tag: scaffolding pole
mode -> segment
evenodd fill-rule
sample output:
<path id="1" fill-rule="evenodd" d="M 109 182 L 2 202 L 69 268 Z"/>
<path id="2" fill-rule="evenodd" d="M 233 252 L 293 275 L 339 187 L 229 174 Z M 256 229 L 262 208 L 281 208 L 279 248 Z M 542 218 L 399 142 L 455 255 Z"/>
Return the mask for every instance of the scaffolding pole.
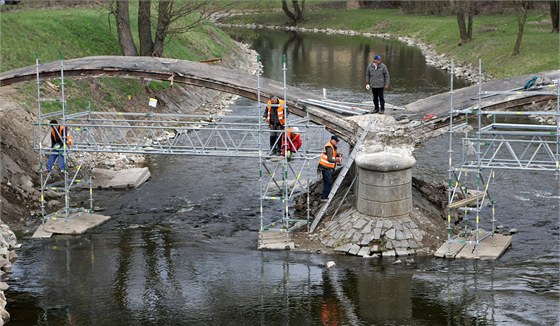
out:
<path id="1" fill-rule="evenodd" d="M 279 226 L 282 231 L 288 231 L 297 224 L 309 224 L 310 214 L 309 202 L 310 168 L 318 159 L 321 151 L 312 148 L 321 148 L 324 126 L 312 124 L 308 112 L 305 117 L 290 118 L 286 112 L 286 127 L 277 139 L 282 145 L 293 144 L 288 135 L 289 128 L 298 128 L 304 144 L 290 160 L 287 156 L 275 156 L 267 149 L 269 142 L 263 138 L 271 132 L 261 118 L 266 104 L 262 103 L 261 86 L 262 64 L 258 56 L 256 114 L 239 116 L 233 115 L 199 115 L 127 112 L 94 112 L 89 105 L 86 111 L 69 113 L 65 99 L 64 64 L 60 59 L 61 97 L 56 101 L 61 103 L 61 110 L 45 113 L 42 107 L 40 71 L 39 60 L 36 60 L 37 82 L 38 122 L 33 124 L 34 148 L 39 151 L 41 178 L 41 209 L 44 223 L 49 218 L 70 218 L 71 190 L 83 182 L 89 185 L 89 213 L 94 211 L 92 165 L 88 163 L 89 173 L 83 173 L 84 158 L 75 164 L 70 156 L 75 153 L 114 153 L 184 155 L 257 158 L 259 167 L 260 225 L 261 231 Z M 44 143 L 49 142 L 50 129 L 56 130 L 56 135 L 65 142 L 71 134 L 73 142 L 72 147 L 64 146 L 59 150 L 64 158 L 64 180 L 50 183 L 50 173 L 44 176 L 44 156 L 58 153 L 56 149 L 46 148 Z M 45 190 L 59 190 L 64 188 L 64 209 L 50 214 L 46 213 Z M 295 218 L 293 203 L 296 197 L 307 194 L 307 208 L 302 219 Z M 281 216 L 274 216 L 275 212 L 266 216 L 265 211 L 277 208 L 273 203 L 281 203 Z M 288 96 L 286 82 L 286 60 L 283 56 L 284 100 Z M 62 132 L 49 123 L 45 123 L 42 119 L 59 119 Z M 76 174 L 69 175 L 71 165 Z M 266 223 L 265 218 L 271 220 Z"/>
<path id="2" fill-rule="evenodd" d="M 482 99 L 490 94 L 495 95 L 512 93 L 511 91 L 497 92 L 482 91 L 482 63 L 479 59 L 478 98 L 477 105 L 466 110 L 456 110 L 454 102 L 454 64 L 452 60 L 450 79 L 449 145 L 448 192 L 447 219 L 448 243 L 458 242 L 474 244 L 476 250 L 481 240 L 496 233 L 496 213 L 494 197 L 497 191 L 495 169 L 546 171 L 554 171 L 557 181 L 560 175 L 560 84 L 555 82 L 556 92 L 546 92 L 530 93 L 544 96 L 556 94 L 556 109 L 552 111 L 501 111 L 483 110 Z M 463 214 L 464 227 L 463 232 L 466 239 L 470 233 L 468 222 L 468 216 L 472 211 L 475 215 L 474 230 L 474 238 L 470 240 L 452 239 L 452 211 Z M 530 123 L 503 123 L 498 121 L 498 117 L 508 116 L 525 116 L 529 119 L 536 116 L 555 116 L 555 126 Z M 462 139 L 462 162 L 453 162 L 454 149 L 453 134 L 460 130 L 466 130 Z M 491 232 L 481 237 L 480 225 L 483 205 L 488 205 L 490 209 Z M 475 113 L 477 118 L 475 137 L 468 137 L 468 113 Z M 455 113 L 465 113 L 465 122 L 456 126 L 452 122 Z M 474 175 L 474 182 L 468 179 Z M 521 94 L 523 90 L 514 93 Z"/>

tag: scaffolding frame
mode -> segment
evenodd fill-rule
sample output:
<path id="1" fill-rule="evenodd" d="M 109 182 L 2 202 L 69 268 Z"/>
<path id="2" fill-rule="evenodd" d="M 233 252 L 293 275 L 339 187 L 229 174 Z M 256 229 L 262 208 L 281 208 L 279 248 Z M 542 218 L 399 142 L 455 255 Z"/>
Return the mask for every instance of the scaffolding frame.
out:
<path id="1" fill-rule="evenodd" d="M 548 172 L 553 171 L 556 179 L 560 179 L 560 83 L 556 80 L 536 91 L 522 90 L 498 92 L 482 90 L 482 62 L 479 60 L 478 96 L 477 105 L 468 109 L 456 110 L 454 106 L 454 95 L 453 82 L 455 68 L 452 60 L 450 74 L 449 148 L 447 224 L 448 244 L 454 242 L 474 244 L 477 249 L 479 242 L 496 233 L 496 216 L 494 196 L 496 192 L 495 169 L 543 171 Z M 527 91 L 534 95 L 549 95 L 556 96 L 556 111 L 501 111 L 483 110 L 482 105 L 482 98 L 498 95 L 520 95 Z M 454 211 L 458 214 L 463 214 L 464 227 L 462 233 L 466 239 L 469 234 L 468 213 L 475 212 L 474 240 L 452 239 L 452 216 Z M 555 118 L 555 125 L 544 125 L 540 123 L 500 123 L 499 118 L 511 116 L 524 116 L 529 117 L 545 115 Z M 483 233 L 479 227 L 481 218 L 480 214 L 485 204 L 489 206 L 491 217 L 491 232 Z M 453 133 L 464 132 L 461 144 L 462 157 L 461 162 L 453 163 L 454 150 Z M 474 137 L 469 137 L 469 113 L 476 119 L 476 129 Z M 465 114 L 465 122 L 454 126 L 453 122 L 454 116 Z"/>
<path id="2" fill-rule="evenodd" d="M 261 117 L 269 104 L 261 102 L 260 77 L 264 69 L 258 56 L 257 81 L 258 85 L 257 102 L 255 115 L 228 115 L 222 114 L 208 115 L 172 114 L 154 112 L 157 101 L 150 102 L 148 112 L 104 112 L 92 111 L 89 105 L 86 111 L 69 113 L 64 92 L 64 66 L 62 57 L 60 61 L 60 98 L 61 110 L 43 113 L 42 102 L 39 58 L 36 59 L 38 121 L 33 124 L 33 148 L 39 151 L 39 158 L 41 185 L 41 216 L 44 224 L 49 218 L 56 219 L 63 214 L 67 222 L 71 212 L 71 189 L 81 186 L 83 180 L 89 180 L 89 213 L 93 213 L 93 164 L 85 164 L 83 156 L 77 164 L 71 157 L 76 153 L 112 153 L 177 155 L 258 158 L 260 217 L 260 231 L 276 228 L 286 232 L 310 222 L 309 180 L 321 153 L 320 149 L 325 141 L 324 126 L 313 124 L 308 116 L 291 118 L 287 112 L 285 127 L 277 141 L 293 146 L 288 136 L 289 128 L 298 128 L 303 141 L 302 147 L 290 159 L 286 156 L 275 156 L 268 147 L 270 130 Z M 59 124 L 64 131 L 60 138 L 66 140 L 66 131 L 73 138 L 72 147 L 63 146 L 62 153 L 65 159 L 64 177 L 62 181 L 50 183 L 51 173 L 44 174 L 44 157 L 59 152 L 46 146 L 52 124 L 42 122 L 46 119 L 60 119 Z M 64 187 L 64 209 L 46 215 L 45 204 L 45 191 L 55 190 Z M 307 194 L 305 218 L 295 218 L 296 214 L 290 204 L 298 196 Z M 270 217 L 265 215 L 266 202 L 281 202 L 281 216 Z M 284 83 L 283 99 L 287 99 L 286 72 L 286 57 L 284 54 L 282 67 Z M 82 165 L 87 165 L 89 173 L 84 173 Z M 77 167 L 74 172 L 70 172 L 69 166 Z M 290 112 L 286 102 L 285 111 Z"/>

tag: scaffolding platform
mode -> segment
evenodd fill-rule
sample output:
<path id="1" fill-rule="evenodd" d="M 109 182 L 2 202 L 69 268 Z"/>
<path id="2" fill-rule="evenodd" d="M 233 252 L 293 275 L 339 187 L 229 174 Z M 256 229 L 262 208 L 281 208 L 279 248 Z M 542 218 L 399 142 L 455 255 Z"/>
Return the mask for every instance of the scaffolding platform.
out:
<path id="1" fill-rule="evenodd" d="M 458 237 L 449 242 L 444 243 L 436 252 L 434 255 L 440 258 L 470 259 L 493 260 L 499 258 L 511 245 L 513 236 L 500 234 L 492 234 L 492 235 L 485 233 L 486 237 L 479 241 L 478 244 L 474 240 L 472 235 L 470 238 L 464 238 Z"/>
<path id="2" fill-rule="evenodd" d="M 38 227 L 32 238 L 49 238 L 54 234 L 78 235 L 86 232 L 87 231 L 108 221 L 112 217 L 96 214 L 91 214 L 87 212 L 80 212 L 76 213 L 70 214 L 68 218 L 52 216 L 48 218 L 46 222 Z"/>
<path id="3" fill-rule="evenodd" d="M 290 234 L 281 230 L 270 230 L 266 231 L 260 231 L 258 238 L 258 250 L 291 250 L 295 248 L 294 242 L 290 239 Z"/>

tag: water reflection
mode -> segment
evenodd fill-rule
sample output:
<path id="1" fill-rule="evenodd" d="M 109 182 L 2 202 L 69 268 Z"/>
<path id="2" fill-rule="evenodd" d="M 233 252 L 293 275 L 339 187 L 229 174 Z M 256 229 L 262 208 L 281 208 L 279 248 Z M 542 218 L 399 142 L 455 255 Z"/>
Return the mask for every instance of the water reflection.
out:
<path id="1" fill-rule="evenodd" d="M 496 262 L 416 259 L 397 264 L 392 260 L 365 260 L 342 256 L 322 256 L 285 252 L 264 252 L 244 249 L 243 245 L 254 244 L 249 234 L 220 240 L 192 239 L 188 232 L 173 229 L 163 224 L 145 227 L 122 228 L 111 221 L 96 233 L 85 236 L 25 243 L 14 272 L 9 296 L 13 325 L 154 325 L 205 324 L 228 325 L 303 325 L 489 325 L 520 322 L 524 324 L 554 324 L 558 321 L 556 304 L 559 298 L 558 256 L 542 256 L 535 261 L 509 264 Z M 330 269 L 323 267 L 327 260 L 335 260 L 337 267 Z"/>
<path id="2" fill-rule="evenodd" d="M 390 103 L 396 105 L 404 105 L 422 98 L 449 90 L 449 77 L 447 73 L 425 63 L 425 58 L 417 47 L 409 46 L 399 41 L 358 36 L 329 35 L 321 33 L 309 33 L 262 30 L 228 29 L 228 33 L 237 40 L 248 43 L 260 54 L 264 69 L 264 77 L 283 81 L 282 60 L 283 53 L 287 56 L 287 83 L 296 86 L 322 94 L 322 88 L 327 88 L 329 98 L 348 101 L 358 102 L 371 100 L 371 94 L 365 90 L 365 78 L 366 68 L 373 58 L 372 53 L 381 53 L 389 69 L 391 78 L 391 87 L 386 96 Z M 454 85 L 456 89 L 467 86 L 468 82 L 456 78 Z"/>

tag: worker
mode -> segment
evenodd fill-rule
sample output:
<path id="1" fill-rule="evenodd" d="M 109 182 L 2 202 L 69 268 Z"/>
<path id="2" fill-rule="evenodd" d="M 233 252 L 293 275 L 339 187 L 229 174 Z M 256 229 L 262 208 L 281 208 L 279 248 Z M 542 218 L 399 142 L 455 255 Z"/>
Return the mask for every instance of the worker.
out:
<path id="1" fill-rule="evenodd" d="M 390 81 L 389 71 L 387 67 L 382 61 L 382 55 L 375 55 L 372 63 L 367 66 L 366 77 L 366 89 L 369 90 L 371 89 L 373 95 L 373 99 L 374 109 L 372 113 L 384 114 L 385 108 L 384 89 L 388 89 Z"/>
<path id="2" fill-rule="evenodd" d="M 65 164 L 65 159 L 64 155 L 67 148 L 73 144 L 73 140 L 69 134 L 67 128 L 63 126 L 59 126 L 57 120 L 50 120 L 51 130 L 50 135 L 51 141 L 51 145 L 52 151 L 48 159 L 47 166 L 47 172 L 51 172 L 54 165 L 58 158 L 58 164 L 60 171 L 66 171 Z"/>
<path id="3" fill-rule="evenodd" d="M 299 129 L 297 126 L 292 128 L 287 128 L 285 137 L 282 137 L 282 156 L 286 156 L 290 160 L 293 154 L 298 151 L 301 147 L 303 143 L 301 138 L 301 134 L 299 133 Z"/>
<path id="4" fill-rule="evenodd" d="M 337 146 L 339 139 L 337 135 L 332 135 L 330 140 L 326 144 L 321 155 L 318 169 L 321 170 L 323 181 L 323 189 L 321 197 L 321 201 L 327 201 L 329 195 L 331 191 L 333 180 L 333 175 L 336 165 L 340 165 L 342 161 L 342 154 L 337 153 Z"/>
<path id="5" fill-rule="evenodd" d="M 280 155 L 281 151 L 281 145 L 280 138 L 284 129 L 284 127 L 287 115 L 287 110 L 285 110 L 285 101 L 280 99 L 274 95 L 269 100 L 267 104 L 267 108 L 264 113 L 263 117 L 269 125 L 269 127 L 272 131 L 269 138 L 270 142 L 270 149 L 273 155 Z"/>

